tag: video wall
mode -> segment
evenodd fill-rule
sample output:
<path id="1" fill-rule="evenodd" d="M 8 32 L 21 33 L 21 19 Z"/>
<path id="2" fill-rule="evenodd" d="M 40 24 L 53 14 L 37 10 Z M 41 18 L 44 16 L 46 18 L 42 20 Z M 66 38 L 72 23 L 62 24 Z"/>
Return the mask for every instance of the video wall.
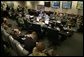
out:
<path id="1" fill-rule="evenodd" d="M 47 2 L 44 2 L 44 6 L 47 7 L 53 7 L 51 8 L 59 9 L 60 7 L 60 3 L 61 1 L 51 1 Z M 62 1 L 62 6 L 63 9 L 71 9 L 72 7 L 72 1 Z M 76 9 L 83 9 L 83 1 L 77 1 Z"/>

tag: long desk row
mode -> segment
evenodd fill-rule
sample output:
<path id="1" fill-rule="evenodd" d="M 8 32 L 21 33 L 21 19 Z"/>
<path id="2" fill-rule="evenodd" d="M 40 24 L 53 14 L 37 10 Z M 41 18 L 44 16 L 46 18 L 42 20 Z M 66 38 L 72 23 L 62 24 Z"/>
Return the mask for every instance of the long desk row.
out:
<path id="1" fill-rule="evenodd" d="M 61 40 L 64 40 L 65 39 L 73 33 L 71 32 L 66 29 L 65 29 L 61 31 L 60 32 L 57 28 L 59 27 L 52 28 L 46 25 L 44 26 L 42 26 L 36 23 L 32 22 L 31 22 L 28 20 L 24 20 L 26 26 L 28 30 L 33 30 L 37 32 L 40 38 L 41 37 L 47 36 L 49 40 L 51 40 L 54 42 Z M 53 40 L 54 40 L 55 41 L 53 41 Z"/>

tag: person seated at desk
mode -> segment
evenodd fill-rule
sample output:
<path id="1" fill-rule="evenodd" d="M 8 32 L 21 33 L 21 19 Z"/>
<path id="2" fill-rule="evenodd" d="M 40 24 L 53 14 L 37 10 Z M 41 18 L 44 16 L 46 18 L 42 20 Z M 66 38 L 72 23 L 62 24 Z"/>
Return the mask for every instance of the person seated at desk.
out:
<path id="1" fill-rule="evenodd" d="M 39 21 L 41 18 L 42 20 L 43 14 L 41 10 L 39 14 L 37 17 L 37 21 Z"/>
<path id="2" fill-rule="evenodd" d="M 63 15 L 60 13 L 59 13 L 56 18 L 58 22 L 59 20 L 61 23 L 62 18 L 63 20 Z"/>
<path id="3" fill-rule="evenodd" d="M 18 4 L 17 11 L 17 12 L 21 12 L 22 11 L 22 7 L 19 5 Z"/>
<path id="4" fill-rule="evenodd" d="M 39 20 L 43 17 L 39 17 L 39 15 L 36 19 L 37 22 L 39 22 Z"/>
<path id="5" fill-rule="evenodd" d="M 29 32 L 26 36 L 25 34 L 26 37 L 30 37 L 36 41 L 37 41 L 38 37 L 36 32 L 34 30 L 33 32 L 29 34 Z"/>
<path id="6" fill-rule="evenodd" d="M 50 16 L 49 18 L 48 14 L 44 13 L 44 17 L 43 15 L 45 24 L 49 24 L 49 20 Z"/>
<path id="7" fill-rule="evenodd" d="M 9 26 L 7 26 L 8 22 L 7 24 L 7 19 L 5 18 L 3 18 L 3 23 L 1 24 L 5 29 Z"/>
<path id="8" fill-rule="evenodd" d="M 50 13 L 50 18 L 53 19 L 55 19 L 55 16 L 53 12 L 51 15 Z"/>
<path id="9" fill-rule="evenodd" d="M 24 14 L 27 19 L 31 18 L 30 17 L 30 15 L 29 15 L 25 13 L 26 14 Z"/>
<path id="10" fill-rule="evenodd" d="M 34 47 L 31 55 L 29 56 L 46 56 L 48 55 L 43 52 L 45 48 L 45 46 L 43 42 L 38 42 L 37 44 L 36 42 L 36 47 Z"/>
<path id="11" fill-rule="evenodd" d="M 19 16 L 17 18 L 17 22 L 20 27 L 24 27 L 24 21 L 22 15 L 23 14 L 19 14 Z"/>
<path id="12" fill-rule="evenodd" d="M 26 5 L 24 8 L 24 13 L 28 14 L 28 7 Z"/>
<path id="13" fill-rule="evenodd" d="M 36 31 L 35 33 L 34 31 L 30 34 L 25 35 L 26 39 L 24 41 L 24 48 L 29 51 L 29 54 L 32 53 L 33 48 L 36 46 L 37 38 L 37 36 Z"/>
<path id="14" fill-rule="evenodd" d="M 11 33 L 9 34 L 12 35 L 13 38 L 21 43 L 23 43 L 21 38 L 25 37 L 24 36 L 19 29 L 13 29 Z"/>
<path id="15" fill-rule="evenodd" d="M 12 26 L 13 25 L 9 24 L 7 18 L 3 18 L 3 21 L 1 25 L 6 31 L 7 29 L 7 28 Z"/>
<path id="16" fill-rule="evenodd" d="M 44 16 L 43 16 L 45 20 L 45 21 L 49 21 L 49 17 L 48 14 L 44 13 Z"/>
<path id="17" fill-rule="evenodd" d="M 69 18 L 67 21 L 67 29 L 71 31 L 72 28 L 71 21 Z"/>
<path id="18" fill-rule="evenodd" d="M 82 21 L 80 17 L 78 17 L 76 21 L 76 26 L 78 30 L 80 27 L 81 21 Z"/>
<path id="19" fill-rule="evenodd" d="M 43 19 L 40 19 L 39 22 L 36 23 L 42 26 L 46 25 L 45 24 L 43 21 Z"/>
<path id="20" fill-rule="evenodd" d="M 21 43 L 24 48 L 30 52 L 28 53 L 31 53 L 33 48 L 36 46 L 37 37 L 36 32 L 32 32 L 31 34 L 23 35 L 19 29 L 14 29 L 12 34 L 11 32 L 12 37 L 16 40 Z"/>
<path id="21" fill-rule="evenodd" d="M 44 17 L 43 16 L 42 10 L 38 16 L 40 17 Z"/>

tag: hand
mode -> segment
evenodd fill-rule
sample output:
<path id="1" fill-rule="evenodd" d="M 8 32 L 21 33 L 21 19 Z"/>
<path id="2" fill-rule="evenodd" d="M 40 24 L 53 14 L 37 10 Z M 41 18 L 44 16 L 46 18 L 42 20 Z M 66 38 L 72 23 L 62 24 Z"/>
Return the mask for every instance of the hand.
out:
<path id="1" fill-rule="evenodd" d="M 36 46 L 38 43 L 39 42 L 36 42 Z"/>

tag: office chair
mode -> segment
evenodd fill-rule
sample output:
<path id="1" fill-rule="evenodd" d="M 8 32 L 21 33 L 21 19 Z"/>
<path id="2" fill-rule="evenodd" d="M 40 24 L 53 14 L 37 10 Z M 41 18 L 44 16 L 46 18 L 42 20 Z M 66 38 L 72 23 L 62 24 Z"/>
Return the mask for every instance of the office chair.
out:
<path id="1" fill-rule="evenodd" d="M 20 56 L 24 56 L 28 54 L 29 52 L 22 47 L 20 43 L 16 40 L 14 39 L 10 36 L 10 40 L 13 51 L 14 49 L 16 53 Z"/>
<path id="2" fill-rule="evenodd" d="M 42 37 L 41 26 L 36 24 L 32 24 L 32 28 L 31 26 L 32 30 L 33 30 L 37 32 L 39 38 L 41 38 Z"/>
<path id="3" fill-rule="evenodd" d="M 9 38 L 9 35 L 4 28 L 1 27 L 1 28 L 2 40 L 8 43 L 9 41 L 8 36 Z"/>
<path id="4" fill-rule="evenodd" d="M 58 31 L 52 29 L 48 29 L 47 32 L 48 39 L 54 44 L 58 44 L 59 42 L 59 40 Z"/>

